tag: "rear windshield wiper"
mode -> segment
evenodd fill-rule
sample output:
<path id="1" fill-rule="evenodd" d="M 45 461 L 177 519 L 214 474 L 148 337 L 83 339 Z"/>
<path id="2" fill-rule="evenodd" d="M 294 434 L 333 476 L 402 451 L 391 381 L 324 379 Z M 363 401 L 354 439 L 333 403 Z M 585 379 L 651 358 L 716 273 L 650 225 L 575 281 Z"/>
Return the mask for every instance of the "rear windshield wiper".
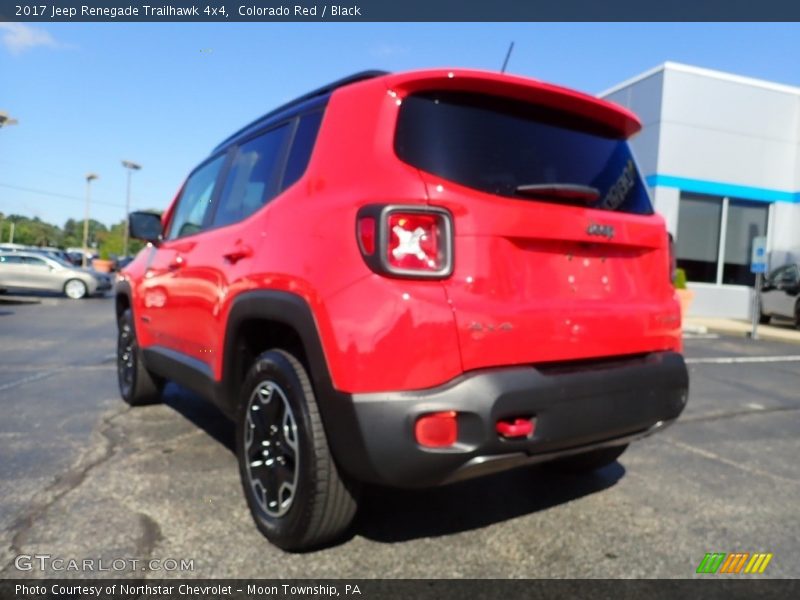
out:
<path id="1" fill-rule="evenodd" d="M 591 186 L 577 184 L 557 183 L 546 183 L 542 184 L 530 184 L 520 185 L 515 188 L 516 193 L 523 195 L 544 197 L 552 199 L 562 199 L 568 201 L 572 201 L 590 203 L 599 199 L 600 195 L 599 190 Z"/>

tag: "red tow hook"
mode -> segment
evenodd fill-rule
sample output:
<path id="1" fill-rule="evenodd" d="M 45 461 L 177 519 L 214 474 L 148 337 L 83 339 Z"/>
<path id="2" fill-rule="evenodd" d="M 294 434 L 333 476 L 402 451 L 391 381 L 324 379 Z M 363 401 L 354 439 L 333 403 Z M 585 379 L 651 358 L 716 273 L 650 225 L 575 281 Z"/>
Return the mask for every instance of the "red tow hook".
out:
<path id="1" fill-rule="evenodd" d="M 516 419 L 501 420 L 496 423 L 496 430 L 499 435 L 504 438 L 518 438 L 529 437 L 533 435 L 535 428 L 535 419 L 531 418 L 514 418 Z"/>

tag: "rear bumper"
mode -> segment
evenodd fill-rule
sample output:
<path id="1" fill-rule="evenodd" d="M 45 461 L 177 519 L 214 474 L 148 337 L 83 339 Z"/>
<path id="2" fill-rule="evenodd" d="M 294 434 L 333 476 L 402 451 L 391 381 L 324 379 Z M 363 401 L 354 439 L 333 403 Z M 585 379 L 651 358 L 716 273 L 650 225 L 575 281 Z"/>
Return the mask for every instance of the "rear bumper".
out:
<path id="1" fill-rule="evenodd" d="M 671 352 L 659 352 L 636 357 L 539 368 L 525 366 L 484 370 L 467 374 L 441 387 L 411 392 L 391 392 L 352 395 L 347 409 L 339 412 L 338 423 L 327 427 L 333 448 L 342 467 L 352 476 L 360 480 L 400 487 L 424 487 L 441 484 L 603 447 L 623 444 L 656 431 L 677 418 L 685 406 L 688 393 L 688 374 L 682 355 Z M 443 450 L 420 447 L 414 439 L 414 425 L 419 417 L 427 413 L 452 410 L 458 413 L 458 439 L 455 446 Z M 521 417 L 536 417 L 536 426 L 533 436 L 523 439 L 503 439 L 494 431 L 497 420 Z"/>

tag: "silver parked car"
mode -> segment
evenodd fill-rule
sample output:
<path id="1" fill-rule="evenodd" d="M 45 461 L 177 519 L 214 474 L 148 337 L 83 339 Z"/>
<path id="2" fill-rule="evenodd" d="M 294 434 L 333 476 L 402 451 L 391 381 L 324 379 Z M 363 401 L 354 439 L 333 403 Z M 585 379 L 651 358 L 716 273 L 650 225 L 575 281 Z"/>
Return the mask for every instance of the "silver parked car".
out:
<path id="1" fill-rule="evenodd" d="M 32 290 L 63 292 L 68 298 L 77 299 L 108 290 L 112 287 L 111 277 L 106 274 L 79 268 L 55 256 L 21 251 L 14 252 L 0 252 L 0 289 L 11 288 L 20 288 Z"/>

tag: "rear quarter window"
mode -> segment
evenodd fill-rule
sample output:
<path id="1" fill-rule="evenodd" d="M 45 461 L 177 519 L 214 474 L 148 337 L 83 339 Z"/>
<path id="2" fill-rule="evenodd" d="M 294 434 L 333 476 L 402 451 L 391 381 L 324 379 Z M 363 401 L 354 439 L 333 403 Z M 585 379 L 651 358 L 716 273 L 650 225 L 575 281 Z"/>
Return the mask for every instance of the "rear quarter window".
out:
<path id="1" fill-rule="evenodd" d="M 300 117 L 289 154 L 282 184 L 282 189 L 286 189 L 300 179 L 308 165 L 316 140 L 323 114 L 321 110 L 306 114 Z"/>
<path id="2" fill-rule="evenodd" d="M 593 208 L 640 214 L 653 214 L 652 206 L 628 144 L 602 125 L 558 111 L 514 100 L 480 94 L 451 92 L 424 92 L 404 98 L 399 114 L 395 138 L 395 152 L 401 160 L 426 172 L 483 192 L 515 199 L 575 203 Z M 554 197 L 521 192 L 521 186 L 577 186 L 596 189 L 595 200 Z"/>

